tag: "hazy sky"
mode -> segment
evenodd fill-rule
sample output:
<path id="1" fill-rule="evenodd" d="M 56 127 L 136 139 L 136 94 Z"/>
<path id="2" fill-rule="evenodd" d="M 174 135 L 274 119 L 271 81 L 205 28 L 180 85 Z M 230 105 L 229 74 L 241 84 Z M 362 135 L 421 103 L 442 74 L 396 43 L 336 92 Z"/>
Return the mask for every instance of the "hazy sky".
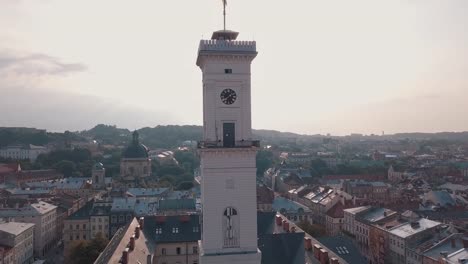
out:
<path id="1" fill-rule="evenodd" d="M 460 131 L 468 129 L 468 0 L 294 0 L 290 1 L 244 0 L 228 0 L 228 28 L 241 32 L 239 39 L 257 41 L 258 55 L 252 68 L 253 127 L 312 134 L 329 133 L 340 135 L 355 132 L 366 133 L 428 131 Z M 132 129 L 161 124 L 202 124 L 201 72 L 195 64 L 199 39 L 211 37 L 211 32 L 222 27 L 222 0 L 170 1 L 136 0 L 0 0 L 0 126 L 24 126 L 46 128 L 50 130 L 80 130 L 90 128 L 99 122 Z"/>

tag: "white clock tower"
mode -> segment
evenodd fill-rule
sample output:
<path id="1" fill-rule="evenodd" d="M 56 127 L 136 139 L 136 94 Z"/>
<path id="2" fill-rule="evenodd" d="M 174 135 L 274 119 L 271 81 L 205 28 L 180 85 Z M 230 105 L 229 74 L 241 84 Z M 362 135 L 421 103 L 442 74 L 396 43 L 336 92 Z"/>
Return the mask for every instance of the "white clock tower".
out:
<path id="1" fill-rule="evenodd" d="M 203 75 L 203 139 L 198 145 L 201 162 L 202 222 L 202 234 L 200 244 L 200 264 L 259 264 L 261 260 L 261 253 L 257 246 L 256 174 L 256 152 L 260 142 L 252 139 L 251 124 L 251 63 L 257 54 L 255 41 L 240 41 L 236 40 L 238 33 L 233 31 L 222 30 L 213 33 L 211 40 L 201 40 L 198 52 L 197 65 L 201 68 Z"/>

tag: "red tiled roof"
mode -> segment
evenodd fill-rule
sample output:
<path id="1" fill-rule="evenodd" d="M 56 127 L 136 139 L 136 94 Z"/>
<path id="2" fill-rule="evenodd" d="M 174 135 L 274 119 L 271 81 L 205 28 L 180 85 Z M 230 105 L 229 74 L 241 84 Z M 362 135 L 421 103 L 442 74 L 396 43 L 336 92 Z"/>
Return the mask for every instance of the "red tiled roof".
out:
<path id="1" fill-rule="evenodd" d="M 343 218 L 344 216 L 344 210 L 343 212 L 344 207 L 342 203 L 340 202 L 339 202 L 336 204 L 331 208 L 327 211 L 327 215 L 333 218 Z"/>
<path id="2" fill-rule="evenodd" d="M 17 172 L 19 167 L 19 164 L 15 163 L 11 163 L 9 164 L 0 164 L 0 174 L 3 173 L 8 173 Z"/>

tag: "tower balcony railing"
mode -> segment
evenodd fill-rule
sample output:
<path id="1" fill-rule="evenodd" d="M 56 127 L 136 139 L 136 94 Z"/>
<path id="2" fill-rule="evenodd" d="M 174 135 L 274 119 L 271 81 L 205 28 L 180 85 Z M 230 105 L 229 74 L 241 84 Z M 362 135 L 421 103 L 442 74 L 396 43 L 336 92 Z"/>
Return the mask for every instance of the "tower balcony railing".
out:
<path id="1" fill-rule="evenodd" d="M 245 140 L 235 141 L 234 144 L 229 144 L 220 140 L 218 141 L 199 141 L 197 145 L 199 149 L 218 148 L 250 148 L 255 147 L 259 148 L 260 146 L 260 141 L 258 140 Z"/>
<path id="2" fill-rule="evenodd" d="M 243 51 L 256 52 L 256 42 L 254 41 L 246 41 L 226 40 L 201 40 L 200 43 L 199 48 L 199 52 L 204 51 Z"/>

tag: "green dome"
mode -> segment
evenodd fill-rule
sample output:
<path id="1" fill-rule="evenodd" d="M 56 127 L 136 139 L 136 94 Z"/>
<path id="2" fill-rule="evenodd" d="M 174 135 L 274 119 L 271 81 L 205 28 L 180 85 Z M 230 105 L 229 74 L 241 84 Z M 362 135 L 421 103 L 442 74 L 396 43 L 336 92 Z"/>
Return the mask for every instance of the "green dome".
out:
<path id="1" fill-rule="evenodd" d="M 123 152 L 122 157 L 125 158 L 148 158 L 148 150 L 146 146 L 140 143 L 139 142 L 139 136 L 137 131 L 136 130 L 133 134 L 133 138 L 132 142 Z"/>
<path id="2" fill-rule="evenodd" d="M 94 170 L 102 170 L 104 169 L 104 165 L 102 163 L 98 162 L 94 164 L 93 169 Z"/>

